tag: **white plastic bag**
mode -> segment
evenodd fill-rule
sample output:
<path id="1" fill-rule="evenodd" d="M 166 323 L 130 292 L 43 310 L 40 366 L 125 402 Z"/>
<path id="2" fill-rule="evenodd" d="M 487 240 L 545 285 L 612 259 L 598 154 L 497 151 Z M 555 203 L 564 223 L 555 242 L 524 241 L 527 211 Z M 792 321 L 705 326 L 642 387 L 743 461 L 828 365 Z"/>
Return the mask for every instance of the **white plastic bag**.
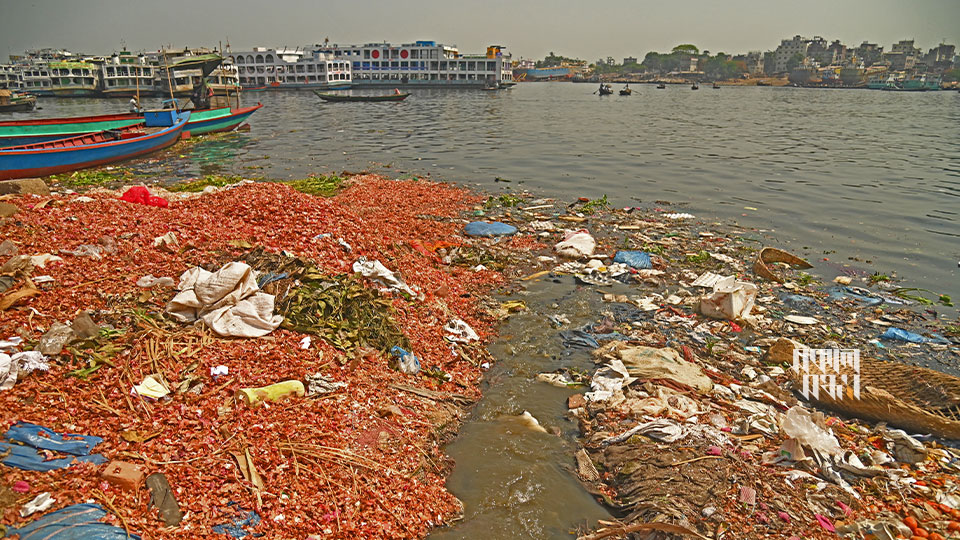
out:
<path id="1" fill-rule="evenodd" d="M 592 256 L 596 246 L 596 241 L 585 228 L 565 235 L 564 240 L 556 244 L 554 248 L 560 255 L 574 259 L 578 259 Z"/>
<path id="2" fill-rule="evenodd" d="M 839 443 L 832 431 L 822 426 L 823 413 L 812 413 L 798 405 L 787 410 L 781 424 L 783 432 L 789 437 L 797 439 L 801 444 L 831 456 L 838 454 L 841 450 Z"/>

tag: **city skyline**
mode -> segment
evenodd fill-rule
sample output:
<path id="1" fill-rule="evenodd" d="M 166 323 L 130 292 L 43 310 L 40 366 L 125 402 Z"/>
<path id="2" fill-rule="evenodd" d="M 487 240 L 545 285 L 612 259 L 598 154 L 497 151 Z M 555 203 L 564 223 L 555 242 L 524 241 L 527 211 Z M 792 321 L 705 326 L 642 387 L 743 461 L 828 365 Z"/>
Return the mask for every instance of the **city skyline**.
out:
<path id="1" fill-rule="evenodd" d="M 227 1 L 215 0 L 200 4 L 180 0 L 132 5 L 114 0 L 89 0 L 82 2 L 39 0 L 5 6 L 5 16 L 0 24 L 0 59 L 32 48 L 61 48 L 91 54 L 109 54 L 120 49 L 123 42 L 130 51 L 153 51 L 168 44 L 176 48 L 230 44 L 233 50 L 246 50 L 254 46 L 293 47 L 322 42 L 359 44 L 385 41 L 398 44 L 427 39 L 458 46 L 463 52 L 482 52 L 488 44 L 503 44 L 515 58 L 541 58 L 550 52 L 593 62 L 600 58 L 642 57 L 648 51 L 668 51 L 680 43 L 691 43 L 712 53 L 774 50 L 781 40 L 797 35 L 838 39 L 851 47 L 867 41 L 886 47 L 903 39 L 913 39 L 924 51 L 942 42 L 960 44 L 960 30 L 952 23 L 960 18 L 960 3 L 953 0 L 926 0 L 912 4 L 883 0 L 871 3 L 869 12 L 858 3 L 811 0 L 799 6 L 792 3 L 771 7 L 769 2 L 738 0 L 721 3 L 704 0 L 692 0 L 679 7 L 653 2 L 610 1 L 601 5 L 584 5 L 573 0 L 465 3 L 452 10 L 443 2 L 427 0 L 411 6 L 377 0 L 323 6 L 303 0 L 282 0 L 268 5 L 248 0 Z"/>

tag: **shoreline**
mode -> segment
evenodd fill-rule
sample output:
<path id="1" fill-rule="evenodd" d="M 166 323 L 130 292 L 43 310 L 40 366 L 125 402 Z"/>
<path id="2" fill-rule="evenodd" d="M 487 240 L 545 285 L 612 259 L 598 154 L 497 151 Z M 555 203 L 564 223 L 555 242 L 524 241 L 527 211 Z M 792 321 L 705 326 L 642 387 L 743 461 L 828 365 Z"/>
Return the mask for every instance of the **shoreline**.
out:
<path id="1" fill-rule="evenodd" d="M 753 276 L 748 266 L 756 248 L 744 245 L 743 236 L 751 231 L 733 225 L 706 223 L 692 218 L 670 219 L 663 217 L 667 212 L 652 210 L 616 210 L 602 207 L 598 202 L 581 201 L 567 207 L 555 200 L 531 201 L 528 195 L 491 194 L 482 208 L 477 206 L 484 197 L 465 188 L 437 182 L 386 180 L 375 176 L 363 177 L 331 199 L 315 198 L 296 193 L 292 188 L 269 183 L 242 186 L 201 195 L 173 195 L 162 191 L 175 203 L 166 212 L 178 209 L 203 210 L 200 215 L 214 220 L 222 211 L 225 230 L 243 230 L 247 215 L 258 225 L 261 243 L 271 249 L 284 249 L 292 240 L 284 239 L 285 234 L 293 234 L 302 244 L 298 254 L 330 257 L 337 273 L 347 271 L 350 259 L 361 253 L 379 252 L 379 249 L 371 251 L 371 239 L 359 240 L 372 232 L 376 237 L 405 238 L 388 249 L 394 262 L 415 262 L 426 265 L 413 274 L 396 264 L 388 264 L 392 270 L 399 270 L 415 287 L 426 283 L 440 283 L 448 289 L 435 294 L 423 289 L 428 305 L 446 305 L 449 301 L 458 305 L 454 312 L 465 320 L 486 339 L 495 333 L 496 318 L 509 315 L 501 312 L 497 317 L 491 314 L 497 312 L 489 294 L 494 286 L 506 286 L 508 291 L 522 291 L 525 283 L 556 277 L 564 287 L 573 284 L 587 294 L 598 295 L 607 291 L 606 286 L 578 280 L 568 273 L 554 272 L 557 265 L 565 261 L 551 253 L 550 246 L 561 238 L 560 228 L 588 228 L 598 240 L 597 256 L 608 267 L 613 254 L 624 247 L 649 250 L 653 261 L 651 271 L 634 269 L 628 272 L 627 282 L 613 285 L 611 304 L 620 306 L 620 312 L 632 307 L 635 320 L 602 317 L 597 322 L 610 334 L 611 326 L 630 339 L 622 341 L 628 345 L 644 344 L 655 348 L 675 347 L 685 360 L 699 366 L 716 385 L 729 387 L 732 383 L 743 390 L 738 390 L 740 399 L 773 407 L 769 412 L 776 419 L 797 400 L 782 393 L 789 377 L 784 369 L 784 360 L 771 364 L 766 361 L 772 342 L 762 346 L 752 344 L 763 333 L 776 332 L 778 337 L 799 338 L 806 345 L 814 346 L 830 340 L 825 338 L 833 335 L 821 330 L 809 331 L 807 324 L 778 325 L 775 331 L 761 325 L 758 330 L 747 324 L 707 320 L 696 314 L 692 301 L 707 291 L 688 285 L 703 270 L 731 271 L 761 287 L 759 298 L 775 297 L 758 303 L 759 309 L 775 322 L 784 312 L 782 295 L 801 296 L 814 301 L 810 306 L 806 300 L 795 300 L 800 309 L 790 308 L 801 315 L 819 318 L 817 328 L 825 321 L 832 328 L 831 309 L 844 316 L 862 313 L 884 323 L 882 316 L 854 305 L 850 297 L 831 303 L 826 293 L 817 291 L 815 282 L 794 269 L 776 273 L 787 277 L 788 288 Z M 752 503 L 736 502 L 744 496 L 741 486 L 723 478 L 713 478 L 716 494 L 733 503 L 718 511 L 705 512 L 708 507 L 691 505 L 687 512 L 672 517 L 693 530 L 700 530 L 701 533 L 715 532 L 702 529 L 705 526 L 719 523 L 741 524 L 761 520 L 760 530 L 733 529 L 738 538 L 769 537 L 771 534 L 786 534 L 791 531 L 811 535 L 816 522 L 811 523 L 808 509 L 793 501 L 792 504 L 782 504 L 783 510 L 764 509 L 765 501 L 777 499 L 777 493 L 788 492 L 790 488 L 769 480 L 774 467 L 762 463 L 762 453 L 776 449 L 777 444 L 786 444 L 779 434 L 751 432 L 748 426 L 745 434 L 747 442 L 728 436 L 729 444 L 705 444 L 703 441 L 692 446 L 689 440 L 680 451 L 673 444 L 658 442 L 655 438 L 634 435 L 621 442 L 607 444 L 601 442 L 633 428 L 642 417 L 632 408 L 638 399 L 664 399 L 668 408 L 660 410 L 659 415 L 683 427 L 691 417 L 670 408 L 675 408 L 676 398 L 671 403 L 670 396 L 677 393 L 722 414 L 725 427 L 736 426 L 743 419 L 743 409 L 731 408 L 734 401 L 729 394 L 704 394 L 676 381 L 665 383 L 660 378 L 636 387 L 622 386 L 624 400 L 617 403 L 583 398 L 584 391 L 571 390 L 571 417 L 581 425 L 581 442 L 588 453 L 585 461 L 581 455 L 569 457 L 575 463 L 588 490 L 605 501 L 607 506 L 623 510 L 624 500 L 618 500 L 616 491 L 628 488 L 633 474 L 622 474 L 626 465 L 664 456 L 674 459 L 672 463 L 685 462 L 683 467 L 696 469 L 683 474 L 708 474 L 714 467 L 716 459 L 728 463 L 723 470 L 730 474 L 730 467 L 740 467 L 740 473 L 733 472 L 734 477 L 746 475 L 756 482 Z M 307 368 L 318 364 L 344 376 L 349 393 L 365 386 L 357 380 L 357 371 L 372 376 L 377 388 L 397 390 L 389 396 L 399 407 L 387 404 L 369 411 L 368 422 L 375 426 L 375 435 L 366 430 L 355 436 L 370 439 L 359 448 L 374 452 L 397 442 L 397 427 L 390 424 L 417 425 L 425 420 L 436 430 L 432 436 L 409 439 L 430 444 L 427 451 L 414 442 L 416 459 L 394 455 L 388 457 L 406 465 L 406 470 L 433 470 L 426 474 L 426 485 L 420 484 L 420 489 L 430 493 L 434 503 L 446 509 L 446 517 L 439 521 L 455 521 L 459 504 L 443 486 L 452 466 L 443 449 L 458 429 L 468 405 L 478 399 L 482 372 L 477 357 L 486 357 L 485 348 L 477 349 L 476 346 L 456 346 L 463 354 L 443 365 L 449 343 L 440 346 L 435 341 L 443 342 L 442 323 L 434 309 L 425 309 L 393 295 L 392 302 L 405 332 L 414 332 L 419 337 L 411 340 L 423 346 L 414 352 L 424 355 L 425 363 L 434 362 L 445 366 L 445 370 L 454 375 L 454 382 L 442 382 L 422 374 L 411 378 L 386 368 L 386 358 L 381 354 L 371 354 L 351 359 L 315 336 L 315 347 L 322 347 L 321 360 L 303 358 L 298 350 L 298 339 L 303 336 L 287 330 L 277 330 L 279 339 L 257 338 L 238 342 L 237 340 L 227 340 L 228 345 L 246 344 L 235 351 L 246 355 L 258 354 L 258 341 L 269 339 L 272 348 L 279 346 L 285 354 L 295 359 L 292 364 L 281 369 L 282 374 L 301 377 L 309 375 Z M 223 232 L 189 222 L 189 211 L 184 218 L 170 217 L 166 223 L 168 229 L 175 226 L 190 233 L 177 234 L 183 244 L 177 253 L 142 245 L 138 247 L 136 241 L 154 238 L 150 235 L 161 232 L 148 218 L 145 224 L 151 232 L 139 231 L 124 239 L 121 235 L 120 254 L 130 250 L 142 256 L 150 255 L 144 270 L 156 270 L 155 274 L 176 278 L 180 274 L 165 260 L 168 256 L 181 260 L 181 271 L 186 269 L 182 262 L 203 262 L 212 268 L 213 261 L 224 261 L 224 252 L 214 258 L 211 243 L 218 236 L 221 244 L 226 240 L 238 243 L 226 250 L 235 256 L 248 251 L 256 244 L 255 238 L 225 238 Z M 310 531 L 301 523 L 290 523 L 302 516 L 307 519 L 309 513 L 292 517 L 293 509 L 281 511 L 292 504 L 302 512 L 302 506 L 296 504 L 295 497 L 268 497 L 256 504 L 256 490 L 248 493 L 249 481 L 242 481 L 235 471 L 236 463 L 229 460 L 229 455 L 223 460 L 232 465 L 225 468 L 220 462 L 218 472 L 231 471 L 238 483 L 229 493 L 235 498 L 242 494 L 247 497 L 241 506 L 260 508 L 264 522 L 255 532 L 264 530 L 338 536 L 338 533 L 344 533 L 343 529 L 336 530 L 347 512 L 312 512 L 331 529 Z M 294 203 L 320 204 L 326 211 L 344 203 L 349 224 L 348 228 L 343 223 L 333 222 L 313 212 L 309 222 L 315 228 L 319 222 L 338 231 L 316 231 L 337 234 L 339 231 L 355 252 L 344 252 L 344 248 L 325 238 L 319 240 L 296 229 L 271 230 L 277 222 L 257 216 L 278 211 L 268 205 L 285 203 L 288 195 Z M 104 305 L 110 305 L 112 309 L 131 301 L 132 292 L 139 290 L 130 283 L 139 276 L 125 275 L 121 280 L 95 277 L 90 271 L 97 266 L 110 265 L 109 256 L 99 263 L 67 255 L 69 265 L 77 264 L 84 269 L 75 279 L 85 280 L 68 288 L 71 302 L 83 301 L 97 303 L 110 299 Z M 422 517 L 416 531 L 404 528 L 404 521 L 393 514 L 407 509 L 401 501 L 397 507 L 389 504 L 395 500 L 382 498 L 369 503 L 379 519 L 379 535 L 383 537 L 422 536 L 442 525 L 436 519 L 443 516 Z M 119 193 L 95 188 L 91 193 L 95 201 L 77 202 L 78 194 L 57 198 L 40 208 L 23 210 L 23 218 L 44 221 L 40 216 L 54 212 L 56 208 L 58 217 L 69 219 L 69 209 L 84 210 L 84 204 L 107 208 L 110 205 L 129 205 L 114 199 Z M 881 512 L 869 510 L 878 507 L 879 501 L 868 500 L 862 503 L 850 499 L 849 491 L 836 491 L 836 486 L 824 486 L 851 510 L 849 515 L 839 506 L 822 515 L 831 521 L 831 527 L 881 516 Z M 500 219 L 518 226 L 521 233 L 515 237 L 499 240 L 470 239 L 462 236 L 462 223 L 471 219 Z M 248 444 L 245 450 L 254 452 L 254 460 L 267 486 L 286 476 L 290 481 L 289 470 L 268 468 L 262 461 L 275 465 L 294 456 L 295 469 L 302 466 L 296 458 L 297 452 L 267 452 L 266 459 L 256 453 L 261 450 L 255 444 Z M 918 347 L 886 343 L 898 356 L 914 353 L 915 356 L 939 357 L 957 363 L 956 337 L 952 346 L 944 344 L 940 350 L 931 345 Z M 50 385 L 39 381 L 55 374 L 61 374 L 66 368 L 54 368 L 50 373 L 39 373 L 19 382 L 13 389 L 0 393 L 0 398 L 13 399 L 17 391 L 35 391 L 34 400 L 48 399 L 47 407 L 52 407 L 55 399 L 39 397 L 43 395 L 39 390 Z M 86 241 L 96 244 L 96 230 L 64 238 L 74 222 L 48 223 L 43 226 L 55 228 L 49 238 L 31 240 L 31 248 L 69 238 L 71 243 Z M 118 506 L 126 523 L 140 524 L 144 533 L 156 525 L 155 511 L 147 509 L 142 500 L 134 511 Z M 83 492 L 97 489 L 89 479 L 96 476 L 91 466 L 77 467 L 62 485 Z M 852 428 L 837 418 L 828 422 L 828 427 L 840 434 L 844 445 L 863 450 L 863 440 L 858 438 L 864 428 Z M 57 318 L 69 322 L 70 306 L 56 308 L 43 295 L 24 301 L 29 307 L 36 306 L 47 319 Z M 163 443 L 141 443 L 118 439 L 115 432 L 103 448 L 122 452 L 127 460 L 132 449 L 141 446 L 163 453 Z M 402 219 L 393 215 L 396 200 L 405 200 L 414 193 L 426 198 L 443 195 L 440 197 L 453 206 L 442 205 L 443 212 L 437 212 L 438 207 L 413 201 L 405 205 Z M 243 364 L 231 363 L 230 355 L 214 354 L 215 359 L 230 365 L 230 372 L 249 376 L 245 381 L 259 385 L 284 378 L 283 376 L 253 375 L 244 371 Z M 116 382 L 119 386 L 106 392 L 111 399 L 93 397 L 98 414 L 107 414 L 105 410 L 123 406 L 119 389 L 130 381 L 122 378 Z M 831 340 L 845 344 L 850 341 L 865 344 L 866 329 L 882 328 L 882 325 L 857 322 L 845 338 L 843 334 Z M 182 500 L 181 505 L 194 510 L 200 522 L 192 522 L 188 533 L 203 534 L 192 527 L 212 525 L 215 519 L 209 511 L 195 510 L 200 501 Z M 889 315 L 902 325 L 929 334 L 932 327 L 917 327 L 923 321 L 894 309 Z M 284 417 L 299 411 L 298 397 L 274 407 L 283 410 L 270 413 L 274 422 L 286 422 Z M 708 334 L 716 339 L 692 338 L 683 334 L 690 329 L 685 322 L 703 323 L 709 326 Z M 100 292 L 88 291 L 79 299 L 75 296 L 85 289 L 114 286 L 127 291 L 125 300 L 119 290 L 105 297 Z M 471 270 L 485 261 L 503 261 L 504 277 L 492 270 Z M 382 489 L 386 480 L 393 484 L 398 477 L 384 470 L 368 481 Z M 230 399 L 227 391 L 241 385 L 236 379 L 219 385 L 220 398 L 226 398 L 217 411 Z M 270 409 L 242 409 L 242 406 L 232 407 L 247 422 L 257 419 L 255 411 L 263 412 Z M 292 484 L 314 481 L 315 485 L 331 486 L 337 480 L 318 476 L 309 481 L 298 475 Z M 160 297 L 169 296 L 170 292 L 154 293 L 142 303 L 139 298 L 134 303 L 160 307 Z M 426 384 L 419 393 L 392 386 L 395 378 L 407 379 L 399 383 L 408 387 L 416 379 L 415 385 Z M 76 429 L 84 424 L 73 419 L 49 426 L 84 432 Z M 153 463 L 194 459 L 177 452 L 165 457 L 174 459 L 152 459 Z M 129 493 L 99 486 L 103 493 L 120 495 L 120 501 L 130 501 Z M 660 295 L 643 301 L 624 292 L 638 289 L 649 295 Z M 633 515 L 633 525 L 651 519 L 661 521 L 665 516 Z M 446 272 L 453 272 L 460 278 L 475 278 L 465 284 L 444 279 Z M 141 214 L 161 210 L 143 207 L 122 214 L 135 218 Z M 314 398 L 309 403 L 339 402 L 347 400 L 338 396 Z M 130 414 L 137 414 L 137 425 L 147 421 L 134 402 Z M 720 431 L 720 421 L 703 412 L 695 417 L 712 417 L 708 424 Z M 22 475 L 31 485 L 39 485 L 42 475 Z M 928 455 L 949 455 L 949 451 L 935 447 L 927 450 Z M 368 399 L 383 400 L 382 390 L 364 394 Z M 94 378 L 70 383 L 70 387 L 80 389 Z M 367 211 L 370 201 L 380 201 L 380 211 Z M 171 484 L 176 489 L 181 472 L 171 472 Z M 217 362 L 204 361 L 198 374 L 205 377 L 204 370 Z M 303 460 L 318 459 L 307 455 L 311 450 L 300 447 Z M 211 209 L 204 202 L 211 197 L 221 201 Z M 596 355 L 602 371 L 610 358 L 599 360 L 603 354 Z M 283 208 L 282 214 L 296 216 L 295 208 Z M 911 470 L 918 478 L 925 478 L 928 471 Z M 365 467 L 358 462 L 347 468 L 355 472 Z M 155 409 L 164 404 L 144 403 L 144 409 Z M 469 301 L 455 295 L 459 286 L 462 294 L 469 293 Z M 190 421 L 188 415 L 187 426 L 206 424 L 201 420 Z M 386 220 L 370 222 L 368 212 Z M 408 230 L 400 222 L 417 224 L 417 228 Z M 187 393 L 182 398 L 186 403 L 197 404 Z M 0 225 L 6 233 L 11 229 L 11 221 Z M 445 259 L 464 255 L 459 264 Z M 422 492 L 407 493 L 421 502 Z M 34 205 L 46 198 L 27 197 Z M 623 459 L 625 446 L 635 453 Z M 929 471 L 930 477 L 942 478 L 941 472 Z M 5 470 L 5 478 L 11 480 L 17 475 Z M 108 226 L 115 231 L 123 226 L 114 222 Z M 81 225 L 95 216 L 85 215 L 80 220 Z M 653 457 L 635 454 L 655 450 Z M 209 442 L 205 452 L 218 452 Z M 600 372 L 593 374 L 593 379 L 600 380 L 604 376 Z M 200 243 L 187 240 L 191 236 L 203 239 Z M 171 530 L 171 534 L 184 535 L 184 530 Z M 791 517 L 784 519 L 777 514 L 785 511 Z M 367 368 L 368 362 L 377 362 L 376 368 Z M 39 424 L 44 416 L 30 418 Z M 473 209 L 473 215 L 463 219 L 467 211 Z M 174 334 L 178 331 L 168 326 L 165 330 Z M 404 424 L 409 416 L 418 421 Z M 357 451 L 347 443 L 344 447 L 352 452 Z M 29 325 L 41 324 L 30 317 Z M 346 459 L 341 453 L 333 461 Z M 130 256 L 123 257 L 125 263 L 131 263 Z M 56 280 L 65 278 L 49 272 Z M 319 501 L 318 508 L 331 503 Z M 69 399 L 60 395 L 56 398 L 66 402 Z M 7 416 L 5 425 L 16 415 Z M 127 428 L 144 436 L 141 430 Z M 658 468 L 670 466 L 660 462 Z M 551 262 L 540 257 L 553 257 Z M 365 190 L 364 185 L 377 187 Z M 77 411 L 68 408 L 68 415 Z M 932 521 L 926 514 L 923 521 Z M 102 318 L 107 312 L 97 312 Z M 338 426 L 350 426 L 349 421 Z M 866 287 L 867 283 L 852 284 Z M 329 422 L 324 416 L 315 417 Z M 370 523 L 369 514 L 363 517 Z M 150 537 L 164 537 L 165 533 Z M 104 317 L 113 322 L 115 317 Z M 16 412 L 16 406 L 7 408 Z M 148 466 L 152 461 L 142 460 Z M 675 491 L 672 496 L 683 495 Z M 646 503 L 635 501 L 631 505 Z M 544 223 L 552 223 L 549 229 Z M 838 328 L 844 328 L 843 320 Z M 719 456 L 713 447 L 719 448 Z M 207 457 L 198 462 L 204 464 Z M 646 311 L 652 305 L 656 308 Z"/>

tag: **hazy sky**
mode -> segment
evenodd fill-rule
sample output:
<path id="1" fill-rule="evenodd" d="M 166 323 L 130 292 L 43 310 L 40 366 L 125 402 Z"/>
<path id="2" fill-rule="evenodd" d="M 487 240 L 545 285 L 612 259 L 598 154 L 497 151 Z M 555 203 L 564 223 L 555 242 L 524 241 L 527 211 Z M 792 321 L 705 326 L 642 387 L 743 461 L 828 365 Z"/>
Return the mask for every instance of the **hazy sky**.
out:
<path id="1" fill-rule="evenodd" d="M 505 44 L 514 57 L 540 58 L 550 51 L 593 61 L 601 57 L 643 56 L 648 50 L 667 51 L 679 43 L 694 43 L 702 49 L 732 53 L 776 48 L 780 39 L 798 34 L 839 40 L 851 46 L 866 40 L 888 47 L 895 41 L 912 38 L 925 50 L 944 40 L 960 47 L 960 0 L 685 0 L 680 2 L 640 0 L 357 0 L 330 2 L 305 0 L 0 0 L 0 61 L 27 48 L 58 47 L 95 54 L 108 54 L 120 48 L 122 40 L 130 50 L 158 50 L 161 45 L 186 46 L 213 46 L 228 39 L 234 51 L 256 46 L 291 46 L 322 42 L 325 37 L 336 43 L 436 41 L 456 45 L 464 52 L 482 52 L 487 44 Z"/>

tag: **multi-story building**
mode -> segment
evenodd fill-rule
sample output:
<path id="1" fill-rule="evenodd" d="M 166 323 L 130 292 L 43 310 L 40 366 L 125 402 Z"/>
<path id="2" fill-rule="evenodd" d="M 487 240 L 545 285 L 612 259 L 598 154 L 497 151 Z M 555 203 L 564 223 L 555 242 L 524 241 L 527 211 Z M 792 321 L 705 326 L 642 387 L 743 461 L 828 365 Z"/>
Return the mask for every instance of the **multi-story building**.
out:
<path id="1" fill-rule="evenodd" d="M 354 87 L 410 86 L 423 87 L 480 87 L 509 84 L 512 80 L 511 56 L 504 52 L 504 47 L 497 45 L 488 46 L 485 54 L 463 54 L 456 47 L 444 45 L 433 41 L 417 41 L 405 44 L 371 43 L 360 45 L 328 45 L 318 46 L 320 52 L 330 54 L 348 61 L 352 68 Z"/>
<path id="2" fill-rule="evenodd" d="M 880 61 L 883 55 L 883 47 L 877 44 L 864 41 L 861 45 L 854 49 L 853 54 L 856 58 L 858 63 L 862 63 L 864 67 L 868 67 Z"/>
<path id="3" fill-rule="evenodd" d="M 811 40 L 804 38 L 799 35 L 795 35 L 792 39 L 784 39 L 775 51 L 773 71 L 777 73 L 786 71 L 788 63 L 794 56 L 798 54 L 805 58 L 807 55 Z"/>

